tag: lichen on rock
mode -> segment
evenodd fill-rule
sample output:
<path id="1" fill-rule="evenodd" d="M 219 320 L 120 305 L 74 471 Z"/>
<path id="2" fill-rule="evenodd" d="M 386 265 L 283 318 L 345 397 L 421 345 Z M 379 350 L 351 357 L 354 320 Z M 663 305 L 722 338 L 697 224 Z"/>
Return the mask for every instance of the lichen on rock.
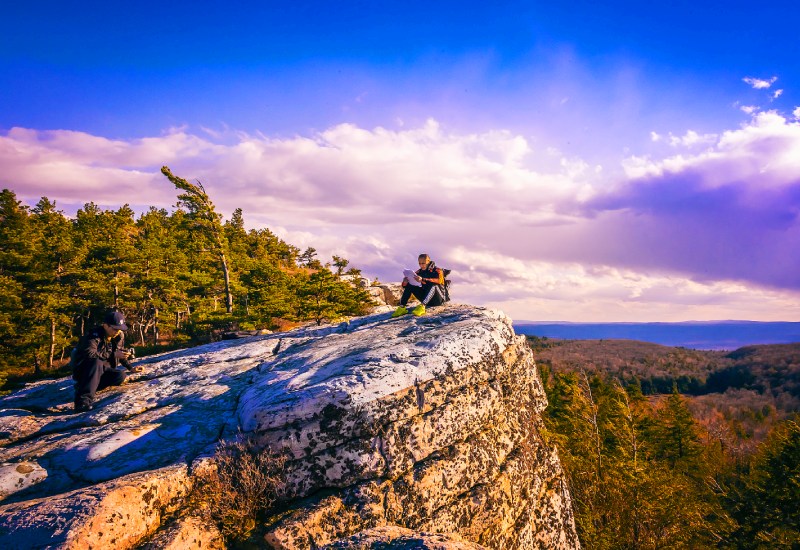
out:
<path id="1" fill-rule="evenodd" d="M 53 548 L 103 543 L 113 535 L 117 549 L 144 545 L 155 535 L 182 541 L 196 540 L 194 519 L 168 528 L 162 524 L 181 510 L 192 482 L 189 465 L 198 457 L 210 456 L 219 441 L 245 434 L 259 445 L 290 457 L 285 469 L 285 512 L 264 524 L 265 542 L 277 548 L 303 548 L 334 544 L 366 530 L 388 526 L 455 537 L 489 548 L 578 548 L 568 492 L 555 449 L 542 440 L 540 413 L 547 404 L 530 350 L 503 313 L 479 307 L 448 304 L 419 317 L 390 318 L 388 313 L 378 313 L 337 324 L 220 342 L 140 360 L 145 370 L 123 386 L 102 391 L 94 412 L 72 415 L 70 380 L 40 382 L 1 399 L 0 430 L 7 435 L 0 448 L 0 546 L 11 548 L 31 532 L 48 537 Z M 122 519 L 108 515 L 106 504 L 124 494 L 125 514 L 125 535 L 119 532 Z M 117 527 L 92 534 L 100 517 Z M 12 478 L 18 467 L 25 471 L 22 483 Z"/>

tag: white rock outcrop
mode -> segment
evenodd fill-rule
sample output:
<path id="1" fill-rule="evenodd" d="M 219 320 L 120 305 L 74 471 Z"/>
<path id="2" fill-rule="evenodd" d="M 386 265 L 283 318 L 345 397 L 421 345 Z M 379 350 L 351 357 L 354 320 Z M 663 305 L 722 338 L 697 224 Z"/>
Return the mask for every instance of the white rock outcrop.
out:
<path id="1" fill-rule="evenodd" d="M 77 548 L 96 547 L 133 548 L 150 544 L 194 547 L 221 545 L 219 534 L 179 515 L 192 484 L 192 463 L 212 454 L 218 441 L 248 432 L 264 445 L 287 452 L 291 458 L 285 474 L 291 491 L 287 511 L 264 526 L 265 543 L 280 549 L 341 544 L 360 533 L 430 532 L 465 548 L 578 548 L 568 492 L 555 449 L 542 440 L 540 414 L 547 403 L 529 349 L 502 313 L 462 304 L 430 309 L 428 316 L 391 319 L 388 313 L 375 314 L 334 325 L 219 342 L 138 361 L 146 369 L 123 386 L 101 391 L 94 412 L 71 414 L 72 383 L 69 379 L 36 383 L 0 400 L 0 548 Z"/>

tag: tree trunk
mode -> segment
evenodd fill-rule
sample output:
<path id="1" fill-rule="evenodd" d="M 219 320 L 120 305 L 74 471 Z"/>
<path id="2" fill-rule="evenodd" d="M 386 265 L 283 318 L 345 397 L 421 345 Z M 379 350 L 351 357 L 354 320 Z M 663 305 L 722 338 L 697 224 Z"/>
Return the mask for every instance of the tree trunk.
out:
<path id="1" fill-rule="evenodd" d="M 35 375 L 39 375 L 42 373 L 41 364 L 38 354 L 38 353 L 34 355 L 34 373 Z"/>
<path id="2" fill-rule="evenodd" d="M 56 336 L 56 323 L 54 318 L 50 318 L 50 343 L 48 359 L 48 368 L 51 369 L 53 368 L 55 349 L 56 344 L 55 340 Z"/>
<path id="3" fill-rule="evenodd" d="M 225 255 L 222 253 L 220 254 L 223 271 L 225 288 L 226 296 L 226 310 L 228 314 L 232 314 L 232 310 L 233 300 L 232 295 L 230 287 L 230 274 Z"/>
<path id="4" fill-rule="evenodd" d="M 154 339 L 153 343 L 155 347 L 158 345 L 159 337 L 159 312 L 158 308 L 154 307 L 154 325 L 153 327 Z"/>

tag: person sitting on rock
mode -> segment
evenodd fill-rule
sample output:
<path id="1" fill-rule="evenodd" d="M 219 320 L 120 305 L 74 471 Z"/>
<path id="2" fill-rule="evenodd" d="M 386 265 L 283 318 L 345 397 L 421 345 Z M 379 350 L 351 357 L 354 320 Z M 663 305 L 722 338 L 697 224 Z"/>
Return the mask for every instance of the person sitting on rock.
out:
<path id="1" fill-rule="evenodd" d="M 427 306 L 432 307 L 442 305 L 445 301 L 445 295 L 444 288 L 445 282 L 443 270 L 437 267 L 427 254 L 419 254 L 418 263 L 420 269 L 416 271 L 413 277 L 421 286 L 412 285 L 406 276 L 401 283 L 404 289 L 399 306 L 391 316 L 398 317 L 408 313 L 407 304 L 413 294 L 421 303 L 413 309 L 412 313 L 417 316 L 424 315 Z"/>
<path id="2" fill-rule="evenodd" d="M 142 369 L 133 367 L 128 360 L 129 352 L 124 349 L 124 331 L 128 329 L 122 312 L 112 310 L 106 313 L 102 323 L 92 329 L 80 339 L 75 351 L 72 364 L 75 383 L 75 394 L 74 405 L 76 413 L 92 410 L 96 392 L 106 387 L 123 384 L 128 371 L 137 371 Z"/>

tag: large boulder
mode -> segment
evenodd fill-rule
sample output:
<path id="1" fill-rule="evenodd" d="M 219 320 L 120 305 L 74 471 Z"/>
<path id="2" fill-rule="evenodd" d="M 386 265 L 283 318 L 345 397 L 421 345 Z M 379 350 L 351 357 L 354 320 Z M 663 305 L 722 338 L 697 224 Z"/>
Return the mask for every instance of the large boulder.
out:
<path id="1" fill-rule="evenodd" d="M 540 411 L 547 405 L 530 350 L 501 312 L 476 307 L 452 304 L 430 310 L 426 316 L 391 319 L 388 313 L 378 313 L 335 325 L 219 342 L 138 361 L 146 369 L 124 385 L 99 392 L 95 410 L 77 415 L 71 413 L 72 385 L 68 379 L 38 383 L 0 399 L 0 500 L 0 547 L 85 548 L 112 543 L 115 548 L 174 545 L 189 548 L 220 544 L 218 534 L 183 514 L 195 464 L 212 455 L 218 441 L 247 434 L 260 445 L 289 455 L 284 474 L 287 499 L 284 511 L 263 526 L 266 543 L 277 548 L 305 548 L 346 542 L 351 536 L 377 528 L 400 528 L 451 536 L 453 542 L 495 548 L 577 548 L 569 495 L 555 449 L 542 440 Z"/>

